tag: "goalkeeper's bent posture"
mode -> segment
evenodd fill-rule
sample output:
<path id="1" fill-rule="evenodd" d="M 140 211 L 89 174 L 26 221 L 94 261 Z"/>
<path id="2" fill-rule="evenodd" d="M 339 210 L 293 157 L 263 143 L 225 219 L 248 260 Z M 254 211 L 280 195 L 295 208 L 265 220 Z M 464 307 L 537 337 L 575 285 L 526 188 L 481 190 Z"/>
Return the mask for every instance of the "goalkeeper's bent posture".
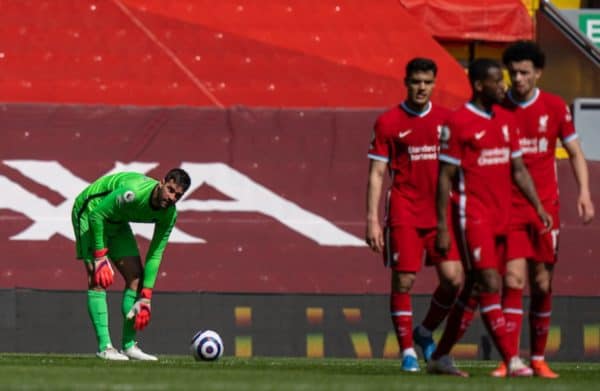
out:
<path id="1" fill-rule="evenodd" d="M 136 332 L 149 324 L 151 312 L 151 297 L 163 253 L 177 216 L 175 205 L 191 184 L 190 177 L 184 170 L 176 168 L 169 171 L 161 182 L 141 174 L 132 172 L 125 172 L 105 176 L 92 183 L 76 198 L 72 212 L 72 222 L 76 239 L 77 258 L 84 260 L 88 281 L 88 310 L 97 337 L 98 347 L 97 357 L 108 360 L 158 360 L 155 356 L 144 353 L 135 342 Z M 111 261 L 124 278 L 126 284 L 122 301 L 122 312 L 124 317 L 122 337 L 122 352 L 113 347 L 108 326 L 108 313 L 105 289 L 112 284 L 114 275 Z M 143 266 L 136 241 L 129 222 L 155 223 L 154 233 L 147 253 L 145 265 Z"/>

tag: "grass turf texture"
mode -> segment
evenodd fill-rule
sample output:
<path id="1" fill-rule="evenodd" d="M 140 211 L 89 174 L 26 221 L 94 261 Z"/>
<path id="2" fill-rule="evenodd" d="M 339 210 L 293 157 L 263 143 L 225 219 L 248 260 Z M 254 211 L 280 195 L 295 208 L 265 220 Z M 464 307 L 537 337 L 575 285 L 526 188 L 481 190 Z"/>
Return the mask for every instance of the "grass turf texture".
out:
<path id="1" fill-rule="evenodd" d="M 74 390 L 218 390 L 382 390 L 410 389 L 414 391 L 434 389 L 439 390 L 514 390 L 543 390 L 594 389 L 600 384 L 600 363 L 552 363 L 552 368 L 559 372 L 561 377 L 555 380 L 532 378 L 495 379 L 487 376 L 496 363 L 488 361 L 459 361 L 458 366 L 472 375 L 468 379 L 426 374 L 424 370 L 414 374 L 401 373 L 397 360 L 319 359 L 293 358 L 256 358 L 246 359 L 225 357 L 216 362 L 197 362 L 187 356 L 160 356 L 160 362 L 108 362 L 86 355 L 0 354 L 0 390 L 34 390 L 41 389 Z"/>

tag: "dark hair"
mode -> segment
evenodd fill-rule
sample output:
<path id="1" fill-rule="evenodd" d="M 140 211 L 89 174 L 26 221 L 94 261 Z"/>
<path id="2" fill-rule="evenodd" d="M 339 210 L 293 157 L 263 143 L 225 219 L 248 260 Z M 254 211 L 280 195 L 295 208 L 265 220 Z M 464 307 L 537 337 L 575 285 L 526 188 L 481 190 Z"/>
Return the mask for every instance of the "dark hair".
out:
<path id="1" fill-rule="evenodd" d="M 411 75 L 416 72 L 427 72 L 432 71 L 435 77 L 437 74 L 437 67 L 436 63 L 432 60 L 427 58 L 422 58 L 418 57 L 414 58 L 407 63 L 405 71 L 406 72 L 405 77 L 409 77 Z"/>
<path id="2" fill-rule="evenodd" d="M 495 68 L 501 69 L 501 65 L 496 61 L 492 59 L 486 58 L 480 58 L 473 61 L 469 66 L 468 71 L 468 75 L 471 85 L 474 85 L 475 81 L 481 81 L 485 80 L 488 76 L 490 69 Z"/>
<path id="3" fill-rule="evenodd" d="M 164 178 L 165 182 L 168 182 L 172 180 L 178 185 L 181 186 L 184 192 L 190 187 L 191 181 L 190 177 L 187 172 L 182 169 L 178 168 L 173 168 L 167 172 Z"/>
<path id="4" fill-rule="evenodd" d="M 543 69 L 545 65 L 545 55 L 539 46 L 535 42 L 522 40 L 514 43 L 507 47 L 503 53 L 502 61 L 506 67 L 512 62 L 518 62 L 528 60 L 532 61 L 535 68 L 539 69 Z"/>

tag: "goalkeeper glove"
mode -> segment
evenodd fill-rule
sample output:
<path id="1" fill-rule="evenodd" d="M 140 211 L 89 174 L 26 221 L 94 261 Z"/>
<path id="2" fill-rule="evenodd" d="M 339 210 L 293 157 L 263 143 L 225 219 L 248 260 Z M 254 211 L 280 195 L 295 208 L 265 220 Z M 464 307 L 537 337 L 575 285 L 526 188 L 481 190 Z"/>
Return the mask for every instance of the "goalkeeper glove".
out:
<path id="1" fill-rule="evenodd" d="M 101 286 L 105 289 L 113 283 L 114 277 L 114 272 L 112 268 L 111 263 L 106 254 L 108 253 L 108 249 L 105 248 L 100 250 L 96 250 L 94 253 L 94 280 L 95 284 Z"/>
<path id="2" fill-rule="evenodd" d="M 143 288 L 138 299 L 133 306 L 127 315 L 127 319 L 133 319 L 135 316 L 134 327 L 137 330 L 141 330 L 149 324 L 151 315 L 151 302 L 152 290 L 148 288 Z"/>

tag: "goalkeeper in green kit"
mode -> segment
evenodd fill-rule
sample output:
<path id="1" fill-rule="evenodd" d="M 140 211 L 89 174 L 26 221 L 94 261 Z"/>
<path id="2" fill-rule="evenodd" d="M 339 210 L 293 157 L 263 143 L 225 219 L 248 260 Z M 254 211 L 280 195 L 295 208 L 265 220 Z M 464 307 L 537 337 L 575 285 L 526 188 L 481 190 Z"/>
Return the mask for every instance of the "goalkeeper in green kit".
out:
<path id="1" fill-rule="evenodd" d="M 136 330 L 142 330 L 150 321 L 152 292 L 157 276 L 163 253 L 177 216 L 175 205 L 191 184 L 190 177 L 184 170 L 176 168 L 169 171 L 162 181 L 158 181 L 139 173 L 125 172 L 104 176 L 91 184 L 76 198 L 72 213 L 72 222 L 76 239 L 77 258 L 84 260 L 88 281 L 88 293 L 87 304 L 98 342 L 97 357 L 108 360 L 158 360 L 155 356 L 143 352 L 137 345 L 135 340 Z M 106 289 L 113 283 L 114 273 L 112 263 L 124 278 L 126 284 L 122 302 L 122 312 L 124 317 L 121 352 L 113 347 L 108 326 L 108 315 Z M 155 224 L 153 236 L 143 266 L 130 222 Z"/>

